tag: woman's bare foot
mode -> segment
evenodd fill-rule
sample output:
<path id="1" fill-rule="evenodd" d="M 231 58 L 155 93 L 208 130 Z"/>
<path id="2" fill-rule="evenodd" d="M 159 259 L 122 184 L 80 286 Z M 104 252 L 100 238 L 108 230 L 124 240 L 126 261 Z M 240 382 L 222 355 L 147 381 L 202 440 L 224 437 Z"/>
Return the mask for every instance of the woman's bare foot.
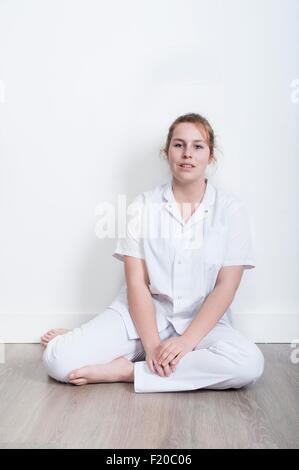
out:
<path id="1" fill-rule="evenodd" d="M 68 377 L 70 383 L 76 385 L 83 385 L 89 383 L 114 382 L 134 382 L 134 365 L 131 361 L 124 357 L 120 357 L 106 364 L 89 365 L 75 370 L 70 373 Z"/>
<path id="2" fill-rule="evenodd" d="M 69 331 L 69 330 L 62 328 L 55 328 L 57 329 L 52 329 L 45 333 L 40 339 L 41 340 L 40 342 L 43 347 L 46 347 L 49 341 L 50 341 L 55 337 L 59 335 L 62 335 Z"/>

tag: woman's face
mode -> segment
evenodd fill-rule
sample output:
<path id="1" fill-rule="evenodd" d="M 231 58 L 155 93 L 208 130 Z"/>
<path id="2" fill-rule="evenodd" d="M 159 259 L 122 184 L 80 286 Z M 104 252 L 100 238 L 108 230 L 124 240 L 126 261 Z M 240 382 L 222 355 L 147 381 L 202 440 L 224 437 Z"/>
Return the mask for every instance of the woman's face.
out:
<path id="1" fill-rule="evenodd" d="M 169 147 L 167 158 L 173 177 L 181 182 L 189 182 L 196 181 L 204 178 L 206 168 L 210 160 L 210 153 L 209 146 L 207 145 L 204 133 L 199 130 L 199 128 L 192 123 L 180 123 L 175 128 Z M 186 168 L 182 167 L 181 164 L 188 164 L 192 166 Z"/>

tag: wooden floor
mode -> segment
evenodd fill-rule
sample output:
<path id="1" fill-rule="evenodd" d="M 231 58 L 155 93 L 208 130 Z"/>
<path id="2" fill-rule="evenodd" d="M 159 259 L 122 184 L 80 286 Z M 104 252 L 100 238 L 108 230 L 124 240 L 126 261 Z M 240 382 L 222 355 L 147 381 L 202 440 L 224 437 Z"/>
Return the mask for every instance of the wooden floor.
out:
<path id="1" fill-rule="evenodd" d="M 238 390 L 215 391 L 202 389 L 196 391 L 164 393 L 135 393 L 132 383 L 93 384 L 80 387 L 59 383 L 47 377 L 41 361 L 42 349 L 38 344 L 10 344 L 5 346 L 5 363 L 0 365 L 0 448 L 59 448 L 154 449 L 233 448 L 299 448 L 299 365 L 291 362 L 291 347 L 287 344 L 259 344 L 266 360 L 264 374 L 255 385 Z"/>

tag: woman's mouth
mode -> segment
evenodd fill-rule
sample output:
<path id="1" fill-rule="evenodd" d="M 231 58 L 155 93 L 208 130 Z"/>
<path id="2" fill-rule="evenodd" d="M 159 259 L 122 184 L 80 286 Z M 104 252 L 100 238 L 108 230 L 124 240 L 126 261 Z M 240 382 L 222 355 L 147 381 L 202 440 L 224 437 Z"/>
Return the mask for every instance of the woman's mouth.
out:
<path id="1" fill-rule="evenodd" d="M 179 165 L 180 168 L 184 170 L 192 170 L 194 167 L 194 165 L 190 164 L 183 164 Z"/>

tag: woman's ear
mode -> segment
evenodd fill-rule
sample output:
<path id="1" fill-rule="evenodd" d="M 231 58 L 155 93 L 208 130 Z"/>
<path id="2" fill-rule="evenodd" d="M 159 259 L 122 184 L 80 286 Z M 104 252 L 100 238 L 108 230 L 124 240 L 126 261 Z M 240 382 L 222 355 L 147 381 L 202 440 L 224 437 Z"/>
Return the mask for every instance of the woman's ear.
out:
<path id="1" fill-rule="evenodd" d="M 165 151 L 166 150 L 161 149 L 160 154 L 162 159 L 167 160 L 168 160 L 167 155 Z"/>

